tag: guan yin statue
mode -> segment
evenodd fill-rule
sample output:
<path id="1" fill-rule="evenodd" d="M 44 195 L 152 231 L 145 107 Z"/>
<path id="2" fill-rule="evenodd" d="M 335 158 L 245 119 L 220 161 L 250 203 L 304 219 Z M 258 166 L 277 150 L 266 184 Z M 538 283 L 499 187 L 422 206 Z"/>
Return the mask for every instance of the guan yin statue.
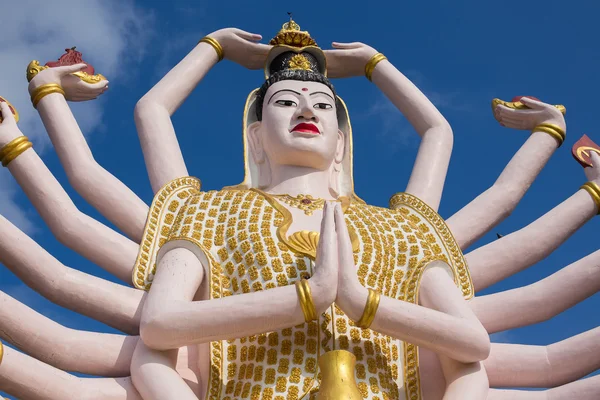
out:
<path id="1" fill-rule="evenodd" d="M 600 161 L 598 147 L 586 136 L 574 146 L 574 155 L 583 166 L 588 181 L 566 201 L 524 228 L 464 255 L 464 250 L 504 219 L 516 206 L 547 161 L 565 139 L 564 108 L 529 97 L 492 101 L 494 116 L 505 127 L 533 132 L 491 187 L 446 221 L 437 214 L 453 143 L 451 127 L 430 101 L 380 53 L 367 45 L 334 43 L 332 50 L 323 50 L 291 18 L 268 45 L 258 43 L 262 36 L 231 28 L 217 31 L 206 37 L 136 104 L 135 121 L 155 198 L 150 207 L 96 162 L 66 102 L 95 99 L 109 87 L 74 47 L 57 61 L 43 65 L 34 60 L 28 67 L 29 92 L 74 189 L 125 234 L 118 233 L 79 211 L 16 126 L 16 110 L 3 100 L 0 130 L 0 158 L 59 241 L 132 286 L 120 285 L 68 268 L 5 219 L 0 216 L 0 261 L 26 284 L 55 303 L 116 328 L 124 334 L 108 334 L 66 329 L 0 291 L 0 337 L 23 352 L 4 346 L 0 369 L 0 390 L 23 399 L 197 400 L 396 399 L 416 400 L 485 399 L 600 399 L 600 376 L 580 380 L 600 367 L 600 327 L 546 347 L 491 343 L 488 334 L 547 320 L 600 290 L 600 250 L 531 286 L 479 297 L 475 293 L 540 261 L 598 213 L 600 206 Z M 217 191 L 202 191 L 199 180 L 188 175 L 170 118 L 207 72 L 224 57 L 250 69 L 264 68 L 265 82 L 248 96 L 243 115 L 244 181 Z M 363 75 L 372 80 L 409 121 L 422 139 L 406 191 L 392 195 L 388 209 L 368 205 L 354 192 L 352 132 L 348 110 L 329 79 Z M 512 387 L 550 388 L 543 391 L 503 390 Z M 80 378 L 70 373 L 98 376 Z"/>

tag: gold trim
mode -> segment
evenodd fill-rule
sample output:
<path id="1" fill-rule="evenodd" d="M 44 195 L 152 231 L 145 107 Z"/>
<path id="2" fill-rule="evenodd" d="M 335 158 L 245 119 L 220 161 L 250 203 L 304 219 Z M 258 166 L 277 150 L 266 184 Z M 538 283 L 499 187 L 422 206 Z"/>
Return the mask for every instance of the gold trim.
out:
<path id="1" fill-rule="evenodd" d="M 9 163 L 15 159 L 24 152 L 28 149 L 32 147 L 32 144 L 26 136 L 19 136 L 4 146 L 0 150 L 0 161 L 4 167 L 7 167 Z"/>
<path id="2" fill-rule="evenodd" d="M 369 329 L 376 315 L 380 301 L 380 294 L 369 287 L 368 291 L 368 295 L 365 307 L 362 315 L 356 323 L 357 326 L 363 329 Z"/>
<path id="3" fill-rule="evenodd" d="M 86 72 L 82 71 L 78 71 L 70 74 L 79 78 L 86 83 L 93 84 L 101 82 L 103 80 L 108 80 L 101 74 L 91 75 Z M 29 82 L 40 72 L 51 67 L 46 66 L 41 66 L 38 60 L 32 60 L 28 65 L 26 75 L 28 82 Z"/>
<path id="4" fill-rule="evenodd" d="M 4 347 L 2 342 L 0 339 L 0 366 L 1 364 L 3 359 L 4 353 Z"/>
<path id="5" fill-rule="evenodd" d="M 50 84 L 45 84 L 35 88 L 31 94 L 31 100 L 34 108 L 36 108 L 41 99 L 50 94 L 57 93 L 61 94 L 65 97 L 65 93 L 63 89 L 59 84 L 53 83 L 48 83 Z"/>
<path id="6" fill-rule="evenodd" d="M 208 36 L 203 37 L 198 43 L 205 43 L 213 47 L 213 48 L 217 54 L 218 58 L 218 62 L 222 61 L 224 57 L 224 51 L 222 47 L 218 41 Z"/>
<path id="7" fill-rule="evenodd" d="M 598 214 L 600 215 L 600 186 L 596 183 L 592 181 L 589 181 L 582 185 L 580 189 L 583 189 L 587 191 L 590 195 L 595 203 L 598 210 Z"/>
<path id="8" fill-rule="evenodd" d="M 40 62 L 36 60 L 32 60 L 28 65 L 26 75 L 28 83 L 29 82 L 40 72 L 44 70 L 50 68 L 47 66 L 43 66 L 38 63 Z"/>
<path id="9" fill-rule="evenodd" d="M 370 59 L 365 66 L 365 75 L 369 81 L 372 81 L 372 74 L 375 68 L 378 63 L 384 60 L 388 60 L 386 59 L 388 58 L 381 53 L 378 53 L 373 56 Z"/>
<path id="10" fill-rule="evenodd" d="M 306 323 L 317 320 L 317 312 L 314 303 L 310 286 L 308 280 L 304 279 L 295 282 L 296 289 L 300 304 Z"/>
<path id="11" fill-rule="evenodd" d="M 531 109 L 523 103 L 519 101 L 515 102 L 510 102 L 504 101 L 498 98 L 494 98 L 492 101 L 492 111 L 495 112 L 496 107 L 499 105 L 503 105 L 511 109 L 521 110 L 526 109 Z M 566 113 L 566 107 L 563 105 L 554 105 L 555 109 L 556 107 L 564 116 Z"/>
<path id="12" fill-rule="evenodd" d="M 554 138 L 559 142 L 558 147 L 560 147 L 563 143 L 566 138 L 566 133 L 562 128 L 557 125 L 544 123 L 538 125 L 533 128 L 532 133 L 537 132 L 543 132 L 548 134 Z"/>
<path id="13" fill-rule="evenodd" d="M 83 71 L 78 71 L 70 74 L 79 78 L 83 81 L 90 84 L 95 84 L 108 79 L 101 74 L 99 74 L 91 75 Z"/>
<path id="14" fill-rule="evenodd" d="M 166 200 L 178 189 L 184 186 L 188 186 L 192 189 L 199 191 L 201 190 L 201 181 L 193 177 L 184 177 L 172 180 L 163 186 L 156 194 L 150 207 L 144 230 L 144 236 L 140 245 L 139 252 L 132 273 L 132 282 L 135 287 L 146 291 L 150 289 L 151 283 L 146 283 L 147 273 L 148 268 L 152 269 L 152 266 L 148 265 L 153 255 L 157 253 L 158 249 L 154 251 L 157 246 L 160 247 L 159 242 L 159 237 L 160 233 L 156 231 L 162 219 L 162 215 L 166 206 Z"/>

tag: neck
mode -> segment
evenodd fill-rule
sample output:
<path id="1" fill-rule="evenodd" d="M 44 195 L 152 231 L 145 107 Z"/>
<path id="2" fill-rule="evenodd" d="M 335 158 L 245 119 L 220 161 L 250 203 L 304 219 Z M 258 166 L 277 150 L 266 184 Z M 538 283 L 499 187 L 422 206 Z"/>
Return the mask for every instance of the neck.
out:
<path id="1" fill-rule="evenodd" d="M 271 183 L 264 191 L 273 194 L 288 194 L 292 196 L 296 196 L 300 194 L 308 194 L 316 198 L 322 198 L 328 200 L 334 199 L 334 194 L 329 190 L 331 169 L 321 170 L 317 170 L 312 168 L 293 166 L 284 166 L 280 165 L 271 170 Z"/>

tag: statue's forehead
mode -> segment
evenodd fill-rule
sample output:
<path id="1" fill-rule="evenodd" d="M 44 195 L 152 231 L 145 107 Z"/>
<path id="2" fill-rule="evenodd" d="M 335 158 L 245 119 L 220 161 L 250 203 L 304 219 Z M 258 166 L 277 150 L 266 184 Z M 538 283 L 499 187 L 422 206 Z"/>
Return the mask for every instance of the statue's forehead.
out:
<path id="1" fill-rule="evenodd" d="M 307 81 L 293 80 L 289 79 L 287 80 L 283 80 L 272 84 L 267 91 L 265 97 L 267 98 L 278 91 L 288 89 L 292 91 L 304 94 L 310 94 L 316 92 L 324 92 L 328 94 L 333 97 L 333 93 L 329 87 L 323 83 L 311 81 Z"/>

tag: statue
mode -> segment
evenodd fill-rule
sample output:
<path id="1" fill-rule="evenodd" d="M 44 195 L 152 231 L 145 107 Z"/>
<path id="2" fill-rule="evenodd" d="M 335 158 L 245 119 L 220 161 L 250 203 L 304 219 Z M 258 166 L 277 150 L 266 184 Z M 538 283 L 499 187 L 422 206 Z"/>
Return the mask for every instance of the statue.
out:
<path id="1" fill-rule="evenodd" d="M 564 108 L 526 97 L 492 103 L 495 118 L 507 128 L 532 130 L 532 134 L 492 186 L 445 222 L 437 213 L 454 139 L 449 124 L 425 96 L 380 53 L 363 43 L 337 44 L 325 51 L 291 19 L 267 45 L 258 43 L 262 36 L 231 28 L 219 30 L 202 39 L 194 49 L 137 103 L 134 116 L 155 198 L 149 207 L 95 161 L 65 101 L 86 101 L 105 93 L 109 83 L 72 48 L 57 62 L 42 66 L 35 60 L 28 67 L 29 90 L 72 186 L 127 237 L 80 213 L 21 133 L 8 103 L 0 102 L 3 120 L 0 126 L 0 156 L 58 240 L 134 287 L 118 285 L 66 267 L 0 216 L 0 260 L 27 284 L 54 302 L 121 330 L 123 335 L 75 331 L 62 327 L 0 292 L 0 337 L 23 350 L 28 356 L 5 347 L 0 364 L 0 389 L 23 398 L 188 399 L 488 399 L 534 398 L 530 392 L 500 390 L 504 387 L 548 387 L 546 394 L 559 398 L 593 399 L 600 395 L 600 377 L 577 380 L 599 368 L 600 327 L 549 347 L 490 344 L 489 334 L 546 320 L 599 291 L 598 251 L 531 287 L 474 298 L 476 292 L 540 261 L 600 210 L 600 156 L 589 137 L 577 156 L 589 180 L 574 195 L 530 225 L 465 255 L 461 252 L 509 215 L 565 136 Z M 245 180 L 217 191 L 202 191 L 200 181 L 188 175 L 170 117 L 212 66 L 225 58 L 251 69 L 265 68 L 265 82 L 247 97 L 243 120 Z M 406 191 L 393 195 L 386 209 L 367 205 L 355 192 L 352 174 L 352 132 L 348 110 L 330 80 L 364 74 L 396 105 L 423 139 Z M 76 378 L 65 371 L 96 375 L 104 378 Z M 556 290 L 564 284 L 577 290 Z"/>

